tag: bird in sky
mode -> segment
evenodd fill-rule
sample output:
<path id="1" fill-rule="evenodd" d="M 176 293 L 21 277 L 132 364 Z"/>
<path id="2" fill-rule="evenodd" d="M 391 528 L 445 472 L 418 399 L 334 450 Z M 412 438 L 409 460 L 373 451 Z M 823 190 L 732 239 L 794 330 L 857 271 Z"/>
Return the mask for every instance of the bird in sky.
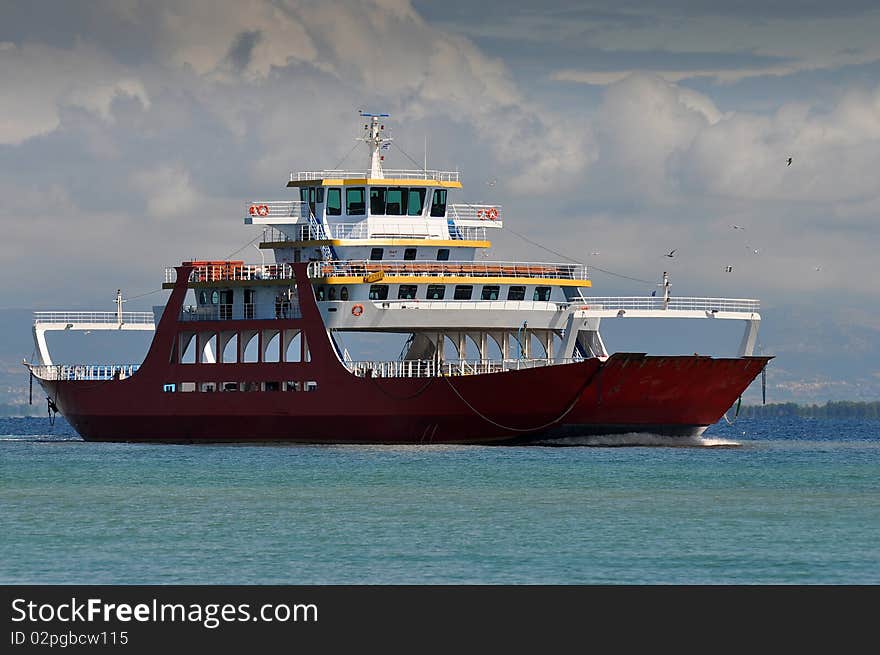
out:
<path id="1" fill-rule="evenodd" d="M 819 271 L 823 270 L 822 269 L 821 265 L 815 267 L 815 271 L 819 272 Z"/>
<path id="2" fill-rule="evenodd" d="M 739 225 L 733 224 L 730 226 L 732 229 L 739 230 L 743 230 L 746 228 L 744 227 Z"/>
<path id="3" fill-rule="evenodd" d="M 760 254 L 760 249 L 756 248 L 754 248 L 751 246 L 747 245 L 746 247 L 750 249 L 753 253 L 754 254 Z"/>
<path id="4" fill-rule="evenodd" d="M 733 272 L 733 267 L 731 266 L 725 266 L 724 269 L 725 272 L 729 273 Z"/>
<path id="5" fill-rule="evenodd" d="M 591 254 L 592 256 L 596 256 L 600 255 L 600 251 L 592 251 Z"/>
<path id="6" fill-rule="evenodd" d="M 665 255 L 665 256 L 669 258 L 674 258 L 676 253 L 677 249 L 674 249 Z"/>
<path id="7" fill-rule="evenodd" d="M 487 186 L 492 187 L 496 186 L 497 180 L 498 179 L 494 178 L 490 180 L 489 180 L 486 182 Z"/>
<path id="8" fill-rule="evenodd" d="M 790 166 L 792 165 L 793 158 L 791 157 L 790 156 L 787 160 L 787 165 Z"/>

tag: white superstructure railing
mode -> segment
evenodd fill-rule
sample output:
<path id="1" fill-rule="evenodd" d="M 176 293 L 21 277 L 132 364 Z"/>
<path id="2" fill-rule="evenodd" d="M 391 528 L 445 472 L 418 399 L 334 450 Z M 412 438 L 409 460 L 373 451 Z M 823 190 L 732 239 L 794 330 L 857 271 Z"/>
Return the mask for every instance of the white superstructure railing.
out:
<path id="1" fill-rule="evenodd" d="M 309 203 L 299 200 L 288 200 L 284 201 L 253 201 L 245 205 L 245 215 L 254 218 L 263 218 L 267 217 L 282 218 L 288 217 L 309 219 Z"/>
<path id="2" fill-rule="evenodd" d="M 449 171 L 414 169 L 383 169 L 384 178 L 395 179 L 441 181 L 448 182 L 460 182 L 460 175 L 459 171 Z M 367 169 L 329 169 L 331 170 L 290 172 L 290 182 L 305 181 L 316 181 L 326 179 L 367 178 L 371 178 L 371 171 Z"/>
<path id="3" fill-rule="evenodd" d="M 342 261 L 311 262 L 308 267 L 308 273 L 311 278 L 362 276 L 382 271 L 385 278 L 392 276 L 423 276 L 427 278 L 453 276 L 482 277 L 513 277 L 555 280 L 559 279 L 572 280 L 589 280 L 589 267 L 581 264 L 535 263 L 513 262 L 465 262 L 459 261 L 439 262 L 388 260 L 379 261 L 365 260 L 357 261 Z"/>
<path id="4" fill-rule="evenodd" d="M 479 204 L 456 204 L 448 204 L 448 217 L 454 220 L 483 220 L 489 222 L 503 220 L 503 208 L 501 205 Z"/>
<path id="5" fill-rule="evenodd" d="M 94 364 L 92 365 L 44 365 L 34 366 L 30 369 L 36 377 L 46 380 L 99 380 L 124 379 L 134 374 L 140 366 L 136 364 Z"/>
<path id="6" fill-rule="evenodd" d="M 34 324 L 53 323 L 68 323 L 72 324 L 85 323 L 94 324 L 107 323 L 118 324 L 120 316 L 115 312 L 83 311 L 79 312 L 61 311 L 39 311 L 34 313 Z M 122 323 L 137 324 L 154 324 L 154 316 L 153 312 L 123 312 L 121 317 Z"/>
<path id="7" fill-rule="evenodd" d="M 578 358 L 558 360 L 552 359 L 509 358 L 496 360 L 450 360 L 439 362 L 433 359 L 376 361 L 349 361 L 344 363 L 347 369 L 358 377 L 399 378 L 473 375 L 525 369 L 584 361 Z"/>
<path id="8" fill-rule="evenodd" d="M 304 224 L 291 226 L 283 231 L 274 227 L 263 229 L 263 243 L 275 243 L 293 241 L 304 241 L 334 239 L 406 238 L 429 239 L 441 237 L 437 234 L 437 227 L 417 219 L 399 223 L 377 222 L 371 226 L 367 220 L 354 223 L 332 223 L 328 225 L 314 225 Z M 450 229 L 450 238 L 465 240 L 486 240 L 486 228 L 473 226 L 456 226 Z"/>
<path id="9" fill-rule="evenodd" d="M 670 297 L 667 304 L 662 297 L 643 297 L 639 296 L 623 297 L 583 297 L 578 300 L 578 304 L 582 304 L 585 309 L 596 310 L 604 309 L 609 310 L 647 310 L 652 311 L 661 310 L 734 312 L 747 313 L 759 311 L 760 301 L 753 299 L 719 298 L 699 297 Z"/>

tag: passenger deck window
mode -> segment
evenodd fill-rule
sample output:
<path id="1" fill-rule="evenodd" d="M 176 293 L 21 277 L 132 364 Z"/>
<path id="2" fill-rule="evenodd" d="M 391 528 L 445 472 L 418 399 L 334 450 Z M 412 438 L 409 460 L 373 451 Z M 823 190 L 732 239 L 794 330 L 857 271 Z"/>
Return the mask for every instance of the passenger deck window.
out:
<path id="1" fill-rule="evenodd" d="M 386 300 L 388 296 L 388 285 L 371 285 L 369 292 L 369 296 L 368 296 L 370 300 Z"/>
<path id="2" fill-rule="evenodd" d="M 448 261 L 450 252 L 449 249 L 442 248 L 444 249 L 438 249 L 437 254 L 437 261 Z"/>
<path id="3" fill-rule="evenodd" d="M 454 292 L 454 300 L 470 300 L 472 296 L 473 286 L 471 285 L 456 285 Z"/>
<path id="4" fill-rule="evenodd" d="M 495 285 L 487 285 L 482 287 L 481 300 L 497 300 L 499 296 L 500 287 Z"/>
<path id="5" fill-rule="evenodd" d="M 338 188 L 329 188 L 327 191 L 326 214 L 336 216 L 341 215 L 342 211 L 341 198 L 341 190 Z"/>
<path id="6" fill-rule="evenodd" d="M 406 215 L 407 211 L 406 202 L 408 194 L 408 189 L 398 187 L 387 189 L 386 208 L 385 214 L 389 215 Z"/>
<path id="7" fill-rule="evenodd" d="M 433 198 L 430 214 L 433 217 L 441 217 L 445 216 L 446 210 L 447 191 L 444 189 L 434 189 Z"/>
<path id="8" fill-rule="evenodd" d="M 347 215 L 365 215 L 365 191 L 364 187 L 348 187 L 346 190 L 346 211 Z"/>
<path id="9" fill-rule="evenodd" d="M 445 294 L 445 285 L 439 284 L 431 284 L 433 285 L 428 285 L 426 298 L 432 300 L 440 300 L 444 298 Z"/>
<path id="10" fill-rule="evenodd" d="M 519 301 L 524 300 L 526 286 L 510 286 L 507 299 L 510 300 Z"/>
<path id="11" fill-rule="evenodd" d="M 417 285 L 400 285 L 398 295 L 398 299 L 415 299 L 417 291 Z"/>
<path id="12" fill-rule="evenodd" d="M 404 260 L 415 260 L 417 253 L 417 248 L 406 248 L 404 254 Z"/>
<path id="13" fill-rule="evenodd" d="M 407 200 L 407 214 L 411 216 L 420 216 L 423 211 L 426 189 L 422 188 L 411 188 L 408 193 Z"/>
<path id="14" fill-rule="evenodd" d="M 536 287 L 534 294 L 534 301 L 549 301 L 551 293 L 551 287 L 540 287 Z"/>
<path id="15" fill-rule="evenodd" d="M 384 249 L 382 248 L 371 248 L 370 260 L 375 261 L 383 259 Z"/>
<path id="16" fill-rule="evenodd" d="M 386 187 L 370 187 L 370 213 L 374 215 L 384 215 L 386 211 Z"/>

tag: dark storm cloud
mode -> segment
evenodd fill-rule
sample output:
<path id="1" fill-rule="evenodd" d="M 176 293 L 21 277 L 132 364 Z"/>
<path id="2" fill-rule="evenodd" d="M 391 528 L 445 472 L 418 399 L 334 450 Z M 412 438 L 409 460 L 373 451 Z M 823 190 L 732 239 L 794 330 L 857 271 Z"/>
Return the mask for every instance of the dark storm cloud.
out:
<path id="1" fill-rule="evenodd" d="M 243 31 L 236 36 L 235 40 L 230 48 L 227 58 L 231 65 L 234 72 L 240 73 L 247 69 L 250 64 L 254 49 L 262 38 L 262 32 L 258 30 L 252 31 Z"/>

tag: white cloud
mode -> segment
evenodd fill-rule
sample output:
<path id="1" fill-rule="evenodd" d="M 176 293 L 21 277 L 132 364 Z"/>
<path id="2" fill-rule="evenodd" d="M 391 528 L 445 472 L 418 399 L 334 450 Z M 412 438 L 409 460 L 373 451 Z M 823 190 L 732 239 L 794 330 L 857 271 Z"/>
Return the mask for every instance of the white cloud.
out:
<path id="1" fill-rule="evenodd" d="M 182 164 L 177 163 L 135 173 L 131 177 L 132 187 L 144 195 L 147 205 L 147 211 L 149 215 L 159 219 L 183 218 L 193 213 L 201 206 L 206 213 L 208 208 L 200 201 L 200 195 L 193 186 L 189 173 Z"/>
<path id="2" fill-rule="evenodd" d="M 64 105 L 81 107 L 107 120 L 111 120 L 111 104 L 116 97 L 123 95 L 137 98 L 145 107 L 149 107 L 150 100 L 144 87 L 137 77 L 123 68 L 93 46 L 78 41 L 70 50 L 42 44 L 26 44 L 19 47 L 9 44 L 0 49 L 0 77 L 3 81 L 0 91 L 0 144 L 19 144 L 32 137 L 53 132 L 60 124 L 60 110 Z"/>

